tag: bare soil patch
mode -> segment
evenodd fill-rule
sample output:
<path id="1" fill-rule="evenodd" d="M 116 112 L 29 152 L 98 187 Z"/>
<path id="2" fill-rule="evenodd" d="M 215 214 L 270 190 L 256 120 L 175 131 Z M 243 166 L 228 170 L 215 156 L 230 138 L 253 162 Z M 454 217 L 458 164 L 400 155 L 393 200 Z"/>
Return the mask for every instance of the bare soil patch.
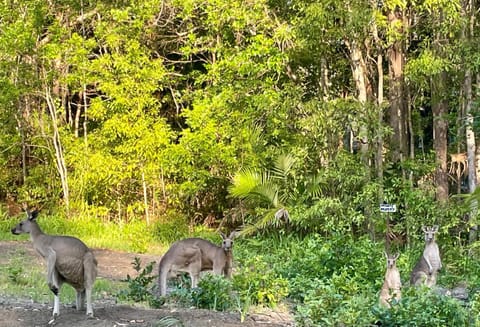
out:
<path id="1" fill-rule="evenodd" d="M 250 315 L 241 323 L 239 313 L 228 313 L 206 310 L 179 308 L 150 309 L 134 306 L 116 304 L 115 298 L 107 298 L 94 301 L 94 310 L 95 318 L 89 320 L 84 312 L 80 312 L 71 307 L 63 305 L 60 310 L 60 315 L 52 325 L 47 324 L 51 321 L 52 308 L 50 304 L 34 303 L 29 300 L 6 297 L 0 294 L 0 327 L 17 327 L 62 326 L 69 327 L 76 326 L 80 327 L 103 326 L 107 327 L 122 326 L 136 326 L 141 327 L 156 326 L 163 317 L 174 317 L 181 321 L 183 326 L 202 327 L 251 327 L 258 326 L 285 327 L 294 326 L 293 320 L 288 313 L 271 311 Z M 155 255 L 128 253 L 99 249 L 94 249 L 95 254 L 98 261 L 99 277 L 118 281 L 126 278 L 127 274 L 135 276 L 135 272 L 131 264 L 135 257 L 140 257 L 144 265 L 152 261 L 158 262 L 160 257 Z M 45 265 L 43 261 L 34 251 L 30 242 L 0 241 L 0 265 L 8 264 L 11 257 L 18 251 L 23 251 L 27 256 L 32 258 L 32 264 Z"/>

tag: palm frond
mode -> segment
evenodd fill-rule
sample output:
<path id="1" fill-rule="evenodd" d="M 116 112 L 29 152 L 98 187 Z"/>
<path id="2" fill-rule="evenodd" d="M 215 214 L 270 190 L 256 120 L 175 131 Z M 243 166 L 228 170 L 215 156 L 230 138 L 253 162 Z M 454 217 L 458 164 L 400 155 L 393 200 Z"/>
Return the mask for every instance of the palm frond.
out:
<path id="1" fill-rule="evenodd" d="M 268 207 L 276 207 L 280 201 L 278 196 L 279 192 L 278 186 L 271 181 L 270 173 L 266 172 L 261 174 L 254 170 L 245 169 L 236 174 L 233 179 L 233 183 L 229 188 L 230 194 L 234 197 L 254 202 L 256 204 Z"/>
<path id="2" fill-rule="evenodd" d="M 282 154 L 277 158 L 272 169 L 273 176 L 271 177 L 282 179 L 286 179 L 286 177 L 290 174 L 295 162 L 295 158 L 292 155 L 288 154 Z"/>
<path id="3" fill-rule="evenodd" d="M 308 196 L 314 199 L 319 199 L 322 195 L 322 183 L 321 185 L 322 179 L 321 177 L 318 173 L 307 178 L 305 185 L 305 191 Z"/>
<path id="4" fill-rule="evenodd" d="M 272 226 L 279 227 L 287 223 L 290 219 L 289 213 L 288 213 L 287 209 L 283 207 L 279 209 L 277 208 L 273 208 L 267 211 L 262 215 L 258 221 L 253 224 L 247 225 L 242 228 L 241 235 L 250 235 L 258 231 L 263 230 L 267 228 Z"/>
<path id="5" fill-rule="evenodd" d="M 278 186 L 270 182 L 265 182 L 255 188 L 252 193 L 254 193 L 262 203 L 268 207 L 272 207 L 274 208 L 278 206 L 279 200 L 279 191 Z"/>
<path id="6" fill-rule="evenodd" d="M 262 183 L 262 177 L 257 171 L 249 169 L 244 169 L 235 174 L 232 181 L 232 185 L 229 188 L 229 192 L 232 196 L 243 199 L 247 198 L 252 191 L 259 185 Z"/>

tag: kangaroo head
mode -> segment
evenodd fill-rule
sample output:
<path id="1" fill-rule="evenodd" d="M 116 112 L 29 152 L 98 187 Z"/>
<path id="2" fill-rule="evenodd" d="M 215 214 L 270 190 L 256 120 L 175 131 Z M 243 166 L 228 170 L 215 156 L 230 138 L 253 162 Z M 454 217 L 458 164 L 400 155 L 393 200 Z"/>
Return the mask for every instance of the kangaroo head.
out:
<path id="1" fill-rule="evenodd" d="M 221 235 L 223 240 L 222 243 L 222 248 L 226 251 L 231 251 L 234 242 L 233 239 L 235 238 L 236 234 L 236 232 L 234 231 L 230 233 L 230 234 L 228 237 L 224 234 L 220 232 L 220 236 Z"/>
<path id="2" fill-rule="evenodd" d="M 25 210 L 27 215 L 27 218 L 19 223 L 13 228 L 12 227 L 11 231 L 13 234 L 18 235 L 24 233 L 30 233 L 32 224 L 36 219 L 38 215 L 38 211 L 36 210 L 35 210 L 31 212 L 27 210 Z"/>
<path id="3" fill-rule="evenodd" d="M 438 227 L 436 224 L 435 226 L 429 227 L 427 227 L 423 226 L 422 229 L 425 235 L 425 239 L 426 243 L 427 243 L 431 242 L 435 240 L 435 233 L 439 232 L 438 231 Z"/>
<path id="4" fill-rule="evenodd" d="M 398 258 L 400 254 L 399 253 L 395 255 L 388 255 L 386 254 L 388 253 L 384 252 L 386 259 L 387 265 L 387 269 L 390 269 L 396 265 L 396 261 Z"/>

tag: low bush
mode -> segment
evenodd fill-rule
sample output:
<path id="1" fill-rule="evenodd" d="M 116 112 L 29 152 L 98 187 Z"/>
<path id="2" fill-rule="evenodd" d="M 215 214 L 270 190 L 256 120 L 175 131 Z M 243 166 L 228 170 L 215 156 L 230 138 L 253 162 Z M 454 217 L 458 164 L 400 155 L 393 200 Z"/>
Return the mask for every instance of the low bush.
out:
<path id="1" fill-rule="evenodd" d="M 124 300 L 130 300 L 136 302 L 143 302 L 141 301 L 153 302 L 155 301 L 154 286 L 152 286 L 152 282 L 156 279 L 156 276 L 152 275 L 153 265 L 154 267 L 155 262 L 150 262 L 144 267 L 142 267 L 140 258 L 136 257 L 132 263 L 133 268 L 137 273 L 137 277 L 131 277 L 129 274 L 123 281 L 127 283 L 127 288 L 120 291 L 118 295 L 119 299 Z"/>
<path id="2" fill-rule="evenodd" d="M 376 323 L 382 326 L 400 327 L 417 326 L 427 327 L 446 326 L 470 326 L 469 315 L 468 310 L 463 306 L 461 302 L 453 298 L 446 296 L 440 294 L 427 288 L 416 289 L 408 286 L 404 291 L 402 298 L 398 304 L 394 305 L 389 309 L 378 307 L 373 307 L 373 312 L 377 320 Z"/>
<path id="3" fill-rule="evenodd" d="M 263 256 L 251 256 L 253 257 L 242 258 L 237 261 L 237 269 L 233 278 L 233 285 L 235 290 L 239 295 L 241 303 L 249 303 L 255 305 L 261 305 L 270 307 L 274 307 L 288 295 L 288 281 L 284 278 L 278 275 L 268 264 Z"/>
<path id="4" fill-rule="evenodd" d="M 316 279 L 312 281 L 305 295 L 303 302 L 297 306 L 296 320 L 299 327 L 322 326 L 368 326 L 374 319 L 368 308 L 371 308 L 377 300 L 374 292 L 369 289 L 368 286 L 345 273 L 334 275 L 328 280 Z"/>
<path id="5" fill-rule="evenodd" d="M 211 309 L 209 310 L 225 311 L 231 309 L 235 303 L 233 293 L 232 281 L 223 277 L 223 276 L 207 273 L 199 280 L 198 287 L 192 290 L 192 298 L 194 306 L 198 308 Z"/>

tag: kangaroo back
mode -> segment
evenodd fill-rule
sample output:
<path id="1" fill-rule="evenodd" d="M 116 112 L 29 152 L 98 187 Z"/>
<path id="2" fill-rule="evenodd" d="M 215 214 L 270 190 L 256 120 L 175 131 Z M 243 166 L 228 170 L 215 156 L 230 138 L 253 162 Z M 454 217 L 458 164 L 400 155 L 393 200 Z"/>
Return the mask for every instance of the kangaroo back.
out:
<path id="1" fill-rule="evenodd" d="M 167 279 L 176 275 L 180 272 L 186 272 L 190 274 L 192 287 L 196 287 L 201 271 L 212 270 L 216 274 L 221 274 L 230 277 L 232 264 L 232 255 L 233 239 L 237 233 L 232 232 L 228 237 L 221 233 L 223 239 L 221 247 L 214 244 L 207 240 L 199 238 L 189 238 L 175 242 L 164 255 L 160 261 L 159 266 L 159 273 L 158 286 L 161 297 L 166 295 L 166 289 Z"/>
<path id="2" fill-rule="evenodd" d="M 188 272 L 192 281 L 192 287 L 196 287 L 196 283 L 201 270 L 202 264 L 201 257 L 202 259 L 201 250 L 194 243 L 183 240 L 181 241 L 175 242 L 163 256 L 160 261 L 159 266 L 158 288 L 161 296 L 165 296 L 166 294 L 167 278 L 176 276 L 179 272 Z"/>

